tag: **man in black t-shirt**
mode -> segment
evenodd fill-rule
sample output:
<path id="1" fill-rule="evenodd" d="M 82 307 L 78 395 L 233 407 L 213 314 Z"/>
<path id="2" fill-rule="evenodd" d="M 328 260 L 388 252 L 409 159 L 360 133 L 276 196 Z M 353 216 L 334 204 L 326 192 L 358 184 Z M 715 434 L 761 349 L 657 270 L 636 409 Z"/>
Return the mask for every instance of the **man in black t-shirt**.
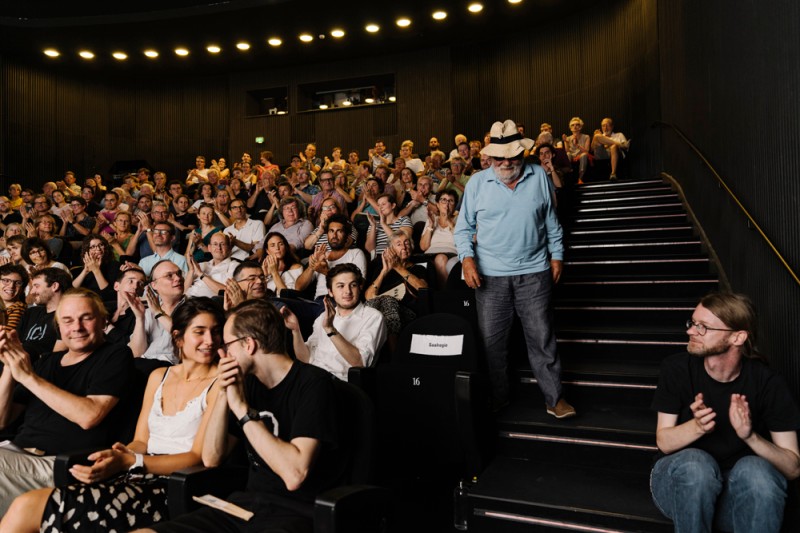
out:
<path id="1" fill-rule="evenodd" d="M 676 531 L 702 532 L 711 530 L 777 532 L 781 529 L 787 482 L 800 476 L 800 454 L 796 432 L 800 427 L 800 413 L 787 385 L 762 362 L 756 350 L 756 317 L 751 301 L 743 295 L 718 293 L 704 297 L 687 323 L 689 339 L 687 352 L 669 357 L 663 363 L 653 407 L 658 412 L 657 445 L 662 455 L 656 463 L 651 474 L 651 484 L 654 500 L 664 514 L 673 520 Z"/>
<path id="2" fill-rule="evenodd" d="M 117 437 L 110 413 L 125 393 L 132 370 L 132 355 L 127 348 L 106 344 L 103 331 L 107 315 L 98 296 L 87 289 L 69 289 L 62 297 L 56 312 L 60 335 L 68 351 L 46 354 L 34 366 L 14 330 L 0 329 L 0 361 L 4 365 L 0 380 L 0 429 L 6 428 L 24 411 L 23 423 L 13 442 L 0 444 L 0 515 L 4 515 L 13 498 L 25 491 L 53 486 L 53 467 L 55 455 L 63 452 L 111 445 Z"/>
<path id="3" fill-rule="evenodd" d="M 284 319 L 272 304 L 263 300 L 248 300 L 231 311 L 223 332 L 227 355 L 219 360 L 220 396 L 209 419 L 203 446 L 203 463 L 214 467 L 221 463 L 237 438 L 245 438 L 250 469 L 246 492 L 235 492 L 227 500 L 255 514 L 246 522 L 218 510 L 207 508 L 152 527 L 157 532 L 220 531 L 310 531 L 314 498 L 318 493 L 337 485 L 343 475 L 344 461 L 337 460 L 336 445 L 337 441 L 332 376 L 323 370 L 291 359 L 286 352 Z"/>
<path id="4" fill-rule="evenodd" d="M 24 349 L 35 363 L 43 353 L 63 350 L 63 345 L 55 346 L 58 339 L 54 318 L 56 309 L 64 292 L 72 287 L 72 277 L 64 269 L 49 267 L 36 272 L 31 279 L 30 291 L 28 298 L 34 305 L 27 307 L 17 327 L 17 333 Z"/>

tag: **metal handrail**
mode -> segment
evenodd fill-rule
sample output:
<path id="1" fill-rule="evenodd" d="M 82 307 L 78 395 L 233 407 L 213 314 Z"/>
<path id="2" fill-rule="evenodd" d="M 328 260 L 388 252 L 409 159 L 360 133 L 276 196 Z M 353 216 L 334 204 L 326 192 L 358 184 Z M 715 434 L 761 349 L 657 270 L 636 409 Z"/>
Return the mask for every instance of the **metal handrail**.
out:
<path id="1" fill-rule="evenodd" d="M 677 126 L 666 122 L 656 121 L 653 126 L 658 126 L 667 127 L 675 131 L 680 138 L 690 147 L 716 178 L 720 185 L 729 195 L 744 214 L 748 220 L 764 240 L 798 285 L 800 285 L 800 279 L 783 256 L 753 217 L 730 188 L 722 177 L 698 148 Z"/>

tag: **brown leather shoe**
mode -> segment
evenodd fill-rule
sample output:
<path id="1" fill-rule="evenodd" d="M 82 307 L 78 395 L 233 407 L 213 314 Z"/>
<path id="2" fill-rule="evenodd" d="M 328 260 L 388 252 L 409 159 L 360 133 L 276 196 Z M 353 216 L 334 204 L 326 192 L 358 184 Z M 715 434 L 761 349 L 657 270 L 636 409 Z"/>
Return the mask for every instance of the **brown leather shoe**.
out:
<path id="1" fill-rule="evenodd" d="M 554 407 L 546 406 L 546 409 L 549 414 L 552 415 L 558 419 L 570 418 L 576 416 L 576 411 L 565 399 L 561 398 Z"/>

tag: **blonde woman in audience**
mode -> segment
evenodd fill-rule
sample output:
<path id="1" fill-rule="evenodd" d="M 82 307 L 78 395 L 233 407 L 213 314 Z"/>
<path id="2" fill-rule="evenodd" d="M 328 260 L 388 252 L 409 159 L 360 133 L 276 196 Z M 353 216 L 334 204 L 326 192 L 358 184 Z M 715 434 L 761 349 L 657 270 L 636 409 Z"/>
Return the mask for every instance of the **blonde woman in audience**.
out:
<path id="1" fill-rule="evenodd" d="M 583 184 L 583 178 L 587 169 L 591 159 L 590 150 L 591 139 L 589 135 L 581 133 L 584 123 L 580 117 L 574 117 L 570 120 L 569 127 L 572 133 L 570 136 L 562 135 L 562 138 L 567 154 L 572 162 L 578 163 L 579 167 L 578 184 Z"/>
<path id="2" fill-rule="evenodd" d="M 131 232 L 132 226 L 132 217 L 130 213 L 124 212 L 117 212 L 112 226 L 110 226 L 111 232 L 101 234 L 108 242 L 112 249 L 113 258 L 119 261 L 121 256 L 135 256 L 138 238 L 143 228 L 138 224 L 135 232 Z"/>
<path id="3" fill-rule="evenodd" d="M 8 190 L 9 194 L 9 198 L 11 209 L 16 210 L 20 209 L 24 202 L 22 196 L 22 189 L 20 184 L 11 184 Z"/>
<path id="4" fill-rule="evenodd" d="M 174 352 L 181 362 L 173 367 L 156 369 L 149 377 L 133 441 L 126 445 L 118 442 L 109 449 L 96 452 L 88 456 L 91 466 L 75 465 L 69 471 L 79 483 L 55 489 L 49 488 L 28 492 L 15 500 L 0 526 L 0 532 L 29 533 L 44 531 L 49 533 L 72 531 L 127 531 L 169 519 L 167 500 L 167 478 L 172 472 L 201 463 L 202 444 L 209 417 L 218 398 L 217 364 L 222 342 L 224 315 L 220 306 L 207 297 L 188 299 L 173 312 L 171 332 Z"/>

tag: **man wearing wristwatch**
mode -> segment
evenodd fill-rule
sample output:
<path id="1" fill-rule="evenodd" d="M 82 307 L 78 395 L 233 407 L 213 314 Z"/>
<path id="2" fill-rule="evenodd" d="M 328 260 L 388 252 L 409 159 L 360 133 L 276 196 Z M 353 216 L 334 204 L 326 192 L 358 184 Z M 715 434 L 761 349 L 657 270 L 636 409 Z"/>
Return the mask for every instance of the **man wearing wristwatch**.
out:
<path id="1" fill-rule="evenodd" d="M 335 266 L 328 271 L 326 279 L 329 296 L 324 299 L 325 311 L 314 321 L 313 330 L 307 341 L 303 340 L 298 319 L 287 309 L 283 311 L 286 325 L 292 332 L 295 354 L 299 360 L 326 369 L 341 380 L 346 381 L 349 368 L 369 366 L 386 339 L 387 333 L 384 317 L 379 311 L 365 306 L 360 301 L 361 292 L 364 279 L 360 269 L 351 263 L 344 263 Z"/>
<path id="2" fill-rule="evenodd" d="M 312 529 L 313 504 L 316 494 L 338 485 L 343 468 L 337 449 L 336 415 L 333 378 L 324 371 L 291 358 L 286 352 L 284 318 L 272 304 L 264 300 L 249 300 L 232 309 L 222 332 L 226 354 L 219 359 L 219 397 L 209 418 L 204 439 L 202 457 L 205 466 L 219 466 L 240 439 L 245 440 L 249 465 L 246 490 L 229 495 L 225 500 L 255 514 L 248 522 L 218 510 L 207 507 L 151 527 L 159 532 L 216 531 L 303 531 Z"/>

